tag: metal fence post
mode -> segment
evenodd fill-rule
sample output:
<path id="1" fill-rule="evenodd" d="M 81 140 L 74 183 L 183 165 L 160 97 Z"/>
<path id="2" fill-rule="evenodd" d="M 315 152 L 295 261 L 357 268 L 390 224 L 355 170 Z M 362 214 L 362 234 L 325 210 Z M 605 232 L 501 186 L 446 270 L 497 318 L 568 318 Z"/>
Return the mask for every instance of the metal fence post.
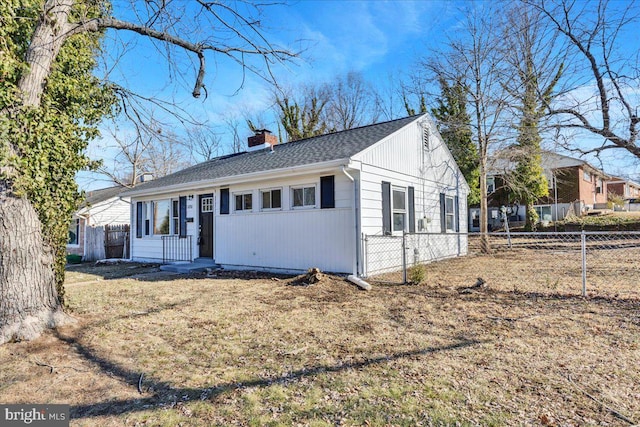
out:
<path id="1" fill-rule="evenodd" d="M 586 258 L 586 234 L 584 230 L 582 230 L 581 235 L 581 245 L 582 267 L 582 297 L 586 297 L 587 293 L 586 288 L 587 273 L 586 272 L 587 265 Z"/>
<path id="2" fill-rule="evenodd" d="M 403 231 L 402 238 L 402 266 L 403 280 L 403 284 L 407 284 L 407 272 L 406 251 L 406 232 Z"/>

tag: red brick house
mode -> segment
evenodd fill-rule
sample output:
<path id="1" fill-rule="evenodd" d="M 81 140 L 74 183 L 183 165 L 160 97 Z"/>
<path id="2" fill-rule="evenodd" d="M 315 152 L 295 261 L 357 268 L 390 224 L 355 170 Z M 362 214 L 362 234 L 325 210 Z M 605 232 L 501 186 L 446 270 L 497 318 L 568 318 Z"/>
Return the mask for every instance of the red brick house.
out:
<path id="1" fill-rule="evenodd" d="M 542 151 L 542 165 L 549 187 L 549 195 L 540 199 L 535 206 L 541 221 L 545 222 L 563 218 L 570 213 L 581 215 L 591 210 L 605 208 L 608 200 L 608 186 L 612 177 L 600 169 L 583 160 L 548 151 Z M 488 202 L 489 210 L 488 215 L 490 228 L 498 228 L 502 226 L 500 219 L 499 208 L 504 205 L 510 209 L 509 222 L 519 222 L 524 220 L 525 212 L 524 207 L 514 197 L 506 183 L 506 176 L 515 168 L 515 164 L 502 152 L 489 161 L 489 170 L 487 178 L 488 188 Z M 470 210 L 470 231 L 477 231 L 480 227 L 474 227 L 479 216 L 479 208 L 472 208 Z"/>
<path id="2" fill-rule="evenodd" d="M 624 198 L 625 199 L 635 199 L 640 198 L 640 184 L 633 181 L 629 180 L 619 177 L 612 177 L 612 179 L 607 182 L 607 186 L 609 194 L 615 194 Z"/>

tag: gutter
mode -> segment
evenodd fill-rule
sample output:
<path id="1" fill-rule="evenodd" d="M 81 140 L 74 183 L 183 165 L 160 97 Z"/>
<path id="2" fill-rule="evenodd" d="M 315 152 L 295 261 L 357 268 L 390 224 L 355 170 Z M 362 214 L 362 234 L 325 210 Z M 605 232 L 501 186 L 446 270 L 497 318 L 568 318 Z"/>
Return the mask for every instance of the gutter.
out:
<path id="1" fill-rule="evenodd" d="M 348 173 L 346 169 L 347 165 L 342 165 L 341 170 L 346 177 L 353 183 L 354 195 L 354 214 L 355 236 L 355 254 L 356 258 L 354 275 L 357 277 L 359 275 L 360 265 L 360 244 L 359 221 L 360 205 L 359 201 L 358 188 L 358 181 L 352 176 Z"/>

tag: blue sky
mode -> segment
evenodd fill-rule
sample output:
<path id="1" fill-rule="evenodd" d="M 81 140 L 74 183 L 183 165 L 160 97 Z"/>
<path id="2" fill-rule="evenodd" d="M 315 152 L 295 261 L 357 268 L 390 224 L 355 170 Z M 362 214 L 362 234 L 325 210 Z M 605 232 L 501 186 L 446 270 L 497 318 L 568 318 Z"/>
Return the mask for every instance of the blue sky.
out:
<path id="1" fill-rule="evenodd" d="M 267 37 L 276 44 L 294 49 L 305 48 L 300 59 L 275 69 L 278 81 L 290 86 L 306 82 L 322 82 L 351 71 L 361 72 L 367 81 L 379 88 L 388 87 L 390 77 L 410 72 L 430 48 L 435 48 L 444 43 L 449 35 L 454 35 L 460 18 L 459 3 L 447 1 L 364 1 L 302 0 L 285 5 L 276 4 L 265 9 L 267 16 L 261 17 Z M 191 95 L 195 75 L 192 56 L 176 50 L 171 55 L 181 70 L 171 70 L 157 46 L 138 36 L 110 31 L 107 35 L 108 64 L 117 62 L 117 66 L 110 69 L 109 78 L 146 96 L 154 96 L 177 103 L 199 120 L 215 124 L 230 114 L 258 115 L 269 108 L 271 100 L 271 89 L 262 79 L 250 74 L 243 77 L 238 67 L 228 60 L 209 57 L 206 81 L 208 97 L 196 100 Z M 612 173 L 640 173 L 637 161 L 620 149 L 605 156 L 604 169 Z M 113 154 L 108 137 L 101 141 L 94 141 L 88 151 L 90 157 L 109 159 Z M 82 189 L 94 189 L 110 185 L 108 181 L 89 173 L 80 173 L 77 179 Z M 114 0 L 116 14 L 129 4 L 128 0 Z M 190 29 L 195 37 L 199 29 Z"/>

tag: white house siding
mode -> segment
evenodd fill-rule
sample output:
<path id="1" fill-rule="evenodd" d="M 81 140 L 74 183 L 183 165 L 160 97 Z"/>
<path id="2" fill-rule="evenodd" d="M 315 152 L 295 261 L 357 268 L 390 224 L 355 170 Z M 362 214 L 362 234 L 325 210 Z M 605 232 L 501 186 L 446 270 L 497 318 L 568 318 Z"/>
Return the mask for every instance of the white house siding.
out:
<path id="1" fill-rule="evenodd" d="M 295 211 L 271 212 L 258 214 L 226 215 L 217 217 L 216 262 L 224 265 L 243 267 L 257 267 L 270 269 L 297 270 L 305 270 L 312 267 L 317 267 L 324 271 L 337 272 L 351 272 L 353 268 L 353 259 L 355 235 L 354 231 L 354 217 L 350 208 L 339 209 L 312 209 Z"/>
<path id="2" fill-rule="evenodd" d="M 122 199 L 114 197 L 86 208 L 89 218 L 89 225 L 93 226 L 116 225 L 129 224 L 130 218 L 130 204 L 128 198 Z"/>
<path id="3" fill-rule="evenodd" d="M 142 202 L 172 199 L 179 199 L 180 196 L 188 196 L 193 195 L 193 199 L 187 200 L 187 205 L 192 204 L 195 211 L 194 218 L 194 222 L 187 222 L 187 234 L 191 236 L 192 250 L 193 257 L 197 257 L 197 238 L 198 226 L 197 203 L 198 203 L 197 194 L 199 193 L 189 192 L 180 193 L 174 192 L 136 198 L 132 198 L 131 207 L 131 225 L 130 229 L 131 241 L 131 257 L 133 261 L 146 262 L 162 262 L 163 258 L 163 250 L 162 237 L 157 235 L 143 236 L 138 238 L 136 233 L 138 224 L 136 224 L 137 215 L 135 211 L 137 202 Z M 212 193 L 212 191 L 204 191 L 201 193 Z"/>
<path id="4" fill-rule="evenodd" d="M 428 150 L 423 149 L 422 127 L 418 123 L 405 127 L 382 142 L 353 158 L 361 163 L 360 169 L 361 189 L 360 199 L 362 214 L 361 232 L 369 236 L 381 236 L 383 231 L 382 204 L 382 181 L 390 182 L 392 187 L 414 187 L 416 232 L 441 233 L 440 192 L 452 197 L 458 197 L 459 202 L 458 229 L 463 231 L 467 229 L 467 212 L 466 199 L 468 192 L 468 187 L 448 150 L 431 124 Z M 402 266 L 402 262 L 399 239 L 381 239 L 372 238 L 364 244 L 367 250 L 365 263 L 368 275 L 394 270 Z M 417 258 L 421 263 L 453 256 L 465 255 L 467 251 L 467 240 L 451 232 L 441 234 L 435 246 L 435 240 L 422 238 L 416 240 L 418 254 L 415 258 L 412 251 L 410 259 Z"/>
<path id="5" fill-rule="evenodd" d="M 194 257 L 198 256 L 197 236 L 198 232 L 198 195 L 214 193 L 214 260 L 224 266 L 240 268 L 258 268 L 268 270 L 305 270 L 311 267 L 317 267 L 325 271 L 338 272 L 353 272 L 355 260 L 355 216 L 353 212 L 353 184 L 339 169 L 329 172 L 261 181 L 256 181 L 227 186 L 206 188 L 191 192 L 171 193 L 134 199 L 132 205 L 135 210 L 136 202 L 166 199 L 194 195 L 186 204 L 194 203 L 194 222 L 187 224 L 187 234 L 192 236 Z M 132 259 L 142 261 L 162 261 L 162 241 L 160 236 L 146 236 L 135 239 L 135 229 L 132 227 Z M 292 208 L 291 193 L 292 187 L 316 185 L 316 208 Z M 335 208 L 320 209 L 320 176 L 335 175 Z M 260 190 L 282 189 L 281 209 L 262 211 Z M 253 206 L 251 211 L 234 212 L 234 194 L 252 192 Z M 230 214 L 220 215 L 220 188 L 228 188 L 230 195 Z"/>

